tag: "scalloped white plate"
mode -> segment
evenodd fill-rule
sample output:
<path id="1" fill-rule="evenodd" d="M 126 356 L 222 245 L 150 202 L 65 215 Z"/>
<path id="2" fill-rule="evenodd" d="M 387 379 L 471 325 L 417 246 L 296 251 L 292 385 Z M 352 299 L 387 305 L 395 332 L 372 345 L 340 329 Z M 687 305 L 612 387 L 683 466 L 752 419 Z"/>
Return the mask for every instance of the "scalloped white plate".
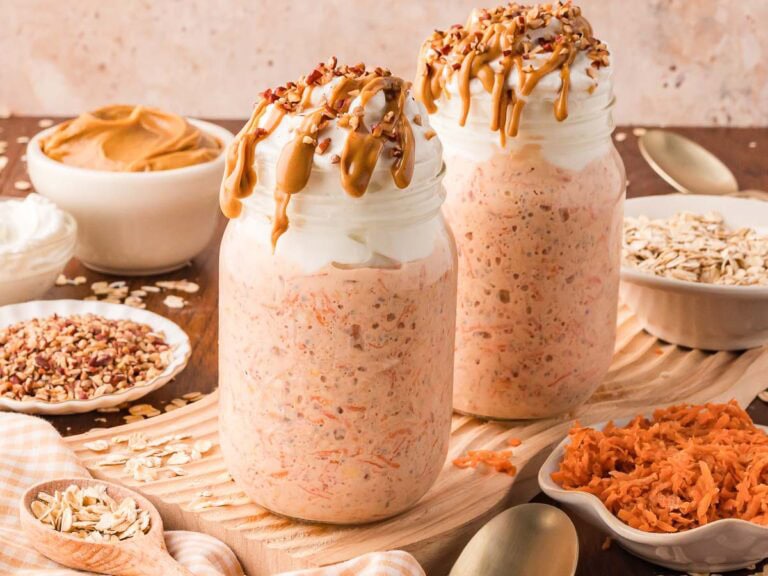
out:
<path id="1" fill-rule="evenodd" d="M 564 504 L 592 525 L 606 533 L 628 551 L 650 562 L 668 568 L 685 572 L 705 573 L 722 572 L 744 568 L 758 563 L 768 556 L 768 527 L 737 519 L 723 519 L 686 531 L 668 534 L 646 532 L 631 527 L 620 520 L 608 510 L 601 500 L 592 494 L 564 489 L 551 480 L 551 474 L 557 470 L 570 439 L 566 437 L 553 451 L 539 470 L 538 481 L 543 492 L 553 499 Z M 619 426 L 626 425 L 631 419 L 618 419 L 614 422 Z M 590 426 L 600 430 L 608 423 L 601 423 Z M 767 432 L 768 427 L 758 426 Z"/>
<path id="2" fill-rule="evenodd" d="M 111 319 L 128 319 L 151 326 L 155 331 L 163 333 L 173 353 L 171 362 L 162 373 L 147 383 L 118 392 L 86 400 L 71 400 L 55 403 L 50 403 L 36 400 L 26 401 L 15 400 L 0 396 L 0 409 L 31 414 L 60 415 L 82 413 L 102 408 L 114 407 L 122 403 L 136 400 L 166 384 L 184 369 L 192 352 L 188 336 L 178 325 L 164 317 L 154 313 L 120 304 L 115 304 L 93 301 L 67 300 L 52 300 L 50 301 L 36 301 L 0 307 L 0 328 L 34 318 L 44 318 L 53 315 L 68 316 L 92 313 Z"/>

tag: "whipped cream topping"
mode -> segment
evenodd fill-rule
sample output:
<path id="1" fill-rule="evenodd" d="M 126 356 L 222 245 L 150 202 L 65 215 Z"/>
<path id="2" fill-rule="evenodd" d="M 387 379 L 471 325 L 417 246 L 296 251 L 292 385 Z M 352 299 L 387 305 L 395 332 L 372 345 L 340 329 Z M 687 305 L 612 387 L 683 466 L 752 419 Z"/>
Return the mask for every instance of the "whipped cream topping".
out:
<path id="1" fill-rule="evenodd" d="M 60 209 L 53 202 L 33 192 L 23 199 L 0 200 L 0 255 L 20 254 L 33 249 L 47 245 L 71 236 L 74 226 L 72 218 Z"/>
<path id="2" fill-rule="evenodd" d="M 441 182 L 443 173 L 442 146 L 430 124 L 426 108 L 411 95 L 410 84 L 398 79 L 379 69 L 371 73 L 359 65 L 351 75 L 329 71 L 349 71 L 348 67 L 339 68 L 334 61 L 321 65 L 298 85 L 312 86 L 301 91 L 301 103 L 288 113 L 274 92 L 268 91 L 251 119 L 228 151 L 228 169 L 222 187 L 222 208 L 238 236 L 260 244 L 271 242 L 275 255 L 292 260 L 308 273 L 330 264 L 345 266 L 386 266 L 430 256 L 438 234 L 445 233 L 439 209 L 444 197 Z M 286 151 L 309 138 L 305 156 L 291 156 L 294 164 L 286 171 Z M 334 102 L 344 112 L 325 115 L 325 109 Z M 326 83 L 311 83 L 312 76 L 326 74 Z M 375 88 L 378 82 L 386 82 L 385 89 L 365 90 L 368 82 Z M 313 131 L 317 118 L 327 120 Z M 400 170 L 406 160 L 410 164 L 407 170 Z M 345 165 L 347 157 L 355 160 Z"/>
<path id="3" fill-rule="evenodd" d="M 415 180 L 433 177 L 440 171 L 440 145 L 426 120 L 427 116 L 410 94 L 410 84 L 381 68 L 370 71 L 363 65 L 339 67 L 332 58 L 300 80 L 264 93 L 251 118 L 230 147 L 227 156 L 227 167 L 221 190 L 221 207 L 226 216 L 234 218 L 240 215 L 243 199 L 251 195 L 257 183 L 264 177 L 264 185 L 272 190 L 275 203 L 272 238 L 273 247 L 288 228 L 288 210 L 292 198 L 308 188 L 322 195 L 337 195 L 341 191 L 356 199 L 375 189 L 395 188 L 406 191 Z M 335 174 L 335 185 L 328 181 L 327 175 L 313 178 L 322 172 Z M 389 183 L 381 181 L 381 173 L 389 171 Z"/>
<path id="4" fill-rule="evenodd" d="M 502 148 L 518 149 L 535 141 L 552 162 L 563 167 L 578 169 L 591 159 L 606 152 L 605 140 L 614 127 L 609 114 L 613 101 L 612 70 L 607 46 L 593 36 L 591 27 L 577 6 L 565 2 L 552 5 L 526 6 L 513 3 L 490 10 L 474 10 L 465 26 L 455 26 L 447 31 L 436 31 L 422 46 L 416 83 L 418 97 L 433 114 L 433 125 L 449 147 L 458 146 L 468 153 L 484 158 Z M 575 140 L 594 140 L 595 148 L 575 150 L 569 144 Z"/>

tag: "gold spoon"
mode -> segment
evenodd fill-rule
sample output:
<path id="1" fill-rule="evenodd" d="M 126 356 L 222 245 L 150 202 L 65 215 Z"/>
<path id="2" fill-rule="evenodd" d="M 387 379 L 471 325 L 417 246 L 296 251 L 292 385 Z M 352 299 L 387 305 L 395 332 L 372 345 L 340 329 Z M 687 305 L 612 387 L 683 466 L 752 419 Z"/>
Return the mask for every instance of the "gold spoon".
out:
<path id="1" fill-rule="evenodd" d="M 756 190 L 739 191 L 738 183 L 734 175 L 726 165 L 713 154 L 697 143 L 678 134 L 664 130 L 650 130 L 639 138 L 638 144 L 642 155 L 656 173 L 677 190 L 684 193 L 738 196 L 768 200 L 768 193 Z"/>
<path id="2" fill-rule="evenodd" d="M 450 576 L 574 576 L 578 561 L 578 541 L 575 527 L 566 514 L 557 508 L 544 504 L 531 503 L 513 507 L 497 515 L 478 531 L 464 549 L 450 572 Z"/>
<path id="3" fill-rule="evenodd" d="M 119 485 L 87 478 L 71 478 L 42 482 L 31 487 L 22 495 L 20 503 L 20 519 L 22 528 L 33 546 L 39 553 L 60 564 L 74 569 L 118 576 L 195 576 L 171 557 L 165 547 L 162 520 L 157 510 L 148 500 L 137 493 Z M 148 533 L 135 536 L 116 543 L 92 543 L 66 533 L 59 532 L 38 520 L 31 511 L 31 505 L 40 491 L 52 494 L 57 490 L 62 491 L 73 484 L 83 487 L 99 484 L 107 486 L 107 493 L 118 502 L 127 497 L 133 498 L 140 509 L 150 511 L 150 528 Z"/>

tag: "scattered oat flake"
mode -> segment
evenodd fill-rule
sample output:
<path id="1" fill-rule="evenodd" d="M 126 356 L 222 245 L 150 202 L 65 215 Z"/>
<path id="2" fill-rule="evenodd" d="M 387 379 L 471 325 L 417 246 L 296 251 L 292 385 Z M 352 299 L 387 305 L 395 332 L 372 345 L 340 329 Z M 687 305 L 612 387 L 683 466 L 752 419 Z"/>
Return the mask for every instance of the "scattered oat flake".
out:
<path id="1" fill-rule="evenodd" d="M 29 142 L 30 138 L 27 136 L 20 136 L 16 138 L 16 142 L 20 144 L 26 144 Z"/>
<path id="2" fill-rule="evenodd" d="M 53 126 L 54 122 L 52 119 L 49 119 L 45 118 L 47 119 L 42 119 L 38 121 L 38 126 L 41 128 L 48 128 L 52 126 Z"/>
<path id="3" fill-rule="evenodd" d="M 128 424 L 133 423 L 144 420 L 144 417 L 139 415 L 125 415 L 127 416 L 123 416 L 123 420 Z"/>
<path id="4" fill-rule="evenodd" d="M 84 447 L 92 451 L 97 452 L 103 452 L 109 449 L 110 446 L 108 442 L 104 440 L 97 440 L 85 443 Z"/>
<path id="5" fill-rule="evenodd" d="M 184 308 L 186 301 L 181 297 L 174 295 L 169 295 L 164 298 L 163 302 L 168 308 L 179 309 Z"/>
<path id="6" fill-rule="evenodd" d="M 622 142 L 626 140 L 627 136 L 627 134 L 623 132 L 617 132 L 614 137 L 615 141 L 618 142 Z"/>
<path id="7" fill-rule="evenodd" d="M 198 292 L 200 288 L 198 284 L 187 280 L 181 280 L 177 281 L 159 281 L 155 283 L 158 288 L 169 290 L 176 290 L 191 294 Z"/>
<path id="8" fill-rule="evenodd" d="M 103 417 L 97 417 L 93 419 L 95 420 L 93 421 L 101 423 L 105 423 L 107 422 L 107 418 Z"/>
<path id="9" fill-rule="evenodd" d="M 186 393 L 182 395 L 182 399 L 188 400 L 188 401 L 192 402 L 196 401 L 200 399 L 205 395 L 199 391 L 195 391 L 195 392 Z"/>
<path id="10" fill-rule="evenodd" d="M 207 440 L 200 440 L 194 443 L 194 449 L 202 455 L 208 452 L 212 447 L 212 442 Z"/>
<path id="11" fill-rule="evenodd" d="M 757 142 L 755 141 L 750 141 L 748 144 L 748 148 L 753 149 L 757 148 Z"/>
<path id="12" fill-rule="evenodd" d="M 32 188 L 31 183 L 25 180 L 19 180 L 14 182 L 14 187 L 16 190 L 23 191 L 27 191 L 31 189 Z"/>
<path id="13" fill-rule="evenodd" d="M 608 536 L 604 540 L 601 546 L 601 550 L 605 551 L 609 550 L 611 547 L 612 542 L 612 538 Z"/>
<path id="14" fill-rule="evenodd" d="M 138 415 L 148 417 L 152 417 L 160 414 L 160 411 L 153 406 L 149 404 L 138 404 L 130 407 L 129 409 L 129 413 L 134 416 Z"/>
<path id="15" fill-rule="evenodd" d="M 162 290 L 156 286 L 155 286 L 146 285 L 141 287 L 141 291 L 142 290 L 148 293 L 158 293 Z"/>
<path id="16" fill-rule="evenodd" d="M 2 172 L 8 164 L 9 160 L 7 156 L 4 156 L 0 155 L 0 172 Z"/>
<path id="17" fill-rule="evenodd" d="M 634 136 L 639 137 L 643 136 L 647 133 L 647 129 L 643 127 L 635 127 L 632 132 Z"/>
<path id="18" fill-rule="evenodd" d="M 103 408 L 98 408 L 96 411 L 100 413 L 116 413 L 120 411 L 120 407 L 105 407 Z"/>

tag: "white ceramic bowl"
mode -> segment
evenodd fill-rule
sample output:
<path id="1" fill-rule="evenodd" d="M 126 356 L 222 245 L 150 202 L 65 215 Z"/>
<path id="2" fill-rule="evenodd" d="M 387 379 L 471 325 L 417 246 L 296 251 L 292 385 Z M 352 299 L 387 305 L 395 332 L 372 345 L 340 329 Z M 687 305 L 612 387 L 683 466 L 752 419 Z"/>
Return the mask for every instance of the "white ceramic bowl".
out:
<path id="1" fill-rule="evenodd" d="M 214 235 L 219 218 L 218 193 L 225 166 L 225 150 L 213 161 L 182 168 L 151 172 L 115 172 L 91 170 L 66 165 L 48 158 L 40 149 L 39 140 L 57 127 L 53 127 L 39 133 L 29 141 L 27 152 L 28 171 L 35 189 L 75 217 L 79 226 L 79 236 L 75 254 L 86 266 L 98 271 L 123 275 L 150 275 L 169 271 L 185 265 L 206 247 Z M 189 119 L 193 125 L 219 138 L 226 147 L 234 137 L 228 130 L 211 123 Z"/>
<path id="2" fill-rule="evenodd" d="M 77 237 L 77 224 L 71 215 L 64 213 L 65 231 L 61 236 L 30 247 L 22 251 L 0 255 L 0 305 L 10 304 L 37 299 L 54 286 L 57 277 L 71 258 L 73 254 Z M 9 198 L 0 201 L 19 200 L 19 198 Z"/>
<path id="3" fill-rule="evenodd" d="M 97 409 L 113 407 L 122 403 L 136 400 L 166 384 L 184 369 L 192 352 L 188 336 L 177 324 L 158 314 L 124 305 L 93 301 L 65 300 L 53 300 L 49 301 L 37 301 L 0 307 L 0 329 L 18 322 L 35 318 L 44 318 L 53 315 L 68 316 L 92 313 L 111 319 L 128 319 L 151 326 L 154 331 L 163 333 L 172 350 L 172 360 L 162 373 L 147 383 L 118 392 L 87 400 L 71 400 L 63 402 L 51 403 L 36 400 L 26 401 L 14 400 L 0 395 L 0 408 L 29 414 L 61 415 L 89 412 Z"/>
<path id="4" fill-rule="evenodd" d="M 688 282 L 655 276 L 624 265 L 621 271 L 621 299 L 632 309 L 643 328 L 655 336 L 674 344 L 707 350 L 742 350 L 768 344 L 768 286 L 725 286 Z M 674 194 L 629 199 L 625 205 L 625 216 L 637 217 L 643 215 L 653 219 L 670 217 L 681 211 L 703 214 L 712 211 L 720 212 L 729 228 L 749 227 L 768 235 L 768 202 L 733 197 Z"/>
<path id="5" fill-rule="evenodd" d="M 543 492 L 553 499 L 564 504 L 589 523 L 606 533 L 628 551 L 648 561 L 670 569 L 695 573 L 713 573 L 741 569 L 758 563 L 768 556 L 768 528 L 744 520 L 728 519 L 720 520 L 686 531 L 668 534 L 646 532 L 630 527 L 613 515 L 597 497 L 591 494 L 563 489 L 552 480 L 551 474 L 558 470 L 564 451 L 570 440 L 567 436 L 554 450 L 539 470 L 538 481 Z M 615 421 L 618 426 L 627 425 L 629 419 Z M 602 430 L 604 423 L 592 427 Z"/>

